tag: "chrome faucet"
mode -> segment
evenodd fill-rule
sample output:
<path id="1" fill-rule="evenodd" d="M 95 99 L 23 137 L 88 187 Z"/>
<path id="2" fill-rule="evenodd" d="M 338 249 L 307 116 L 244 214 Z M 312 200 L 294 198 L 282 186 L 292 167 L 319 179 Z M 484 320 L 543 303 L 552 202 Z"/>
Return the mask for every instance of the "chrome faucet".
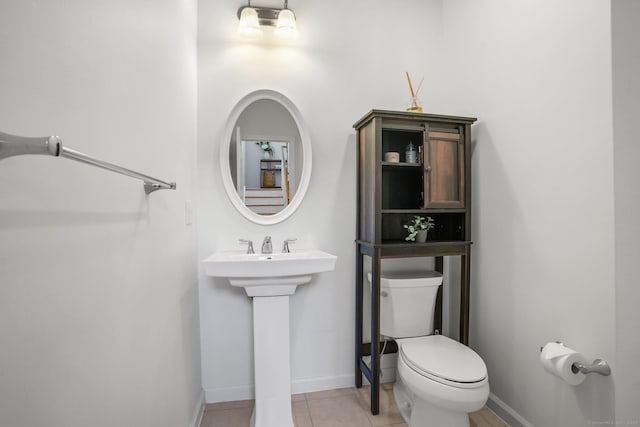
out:
<path id="1" fill-rule="evenodd" d="M 269 254 L 273 253 L 272 246 L 271 236 L 265 236 L 264 240 L 262 244 L 261 251 L 262 254 Z"/>
<path id="2" fill-rule="evenodd" d="M 289 242 L 294 242 L 298 239 L 285 239 L 282 251 L 282 253 L 290 253 Z"/>
<path id="3" fill-rule="evenodd" d="M 248 244 L 247 252 L 245 253 L 250 254 L 254 254 L 253 242 L 251 240 L 245 239 L 239 239 L 239 242 Z"/>

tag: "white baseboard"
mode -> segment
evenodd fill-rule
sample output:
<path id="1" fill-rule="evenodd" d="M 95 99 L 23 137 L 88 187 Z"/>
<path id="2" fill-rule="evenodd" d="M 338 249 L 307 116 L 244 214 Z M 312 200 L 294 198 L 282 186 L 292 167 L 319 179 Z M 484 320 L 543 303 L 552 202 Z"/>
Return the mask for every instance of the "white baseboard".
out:
<path id="1" fill-rule="evenodd" d="M 486 405 L 501 418 L 511 427 L 535 427 L 512 408 L 491 392 L 488 400 Z"/>
<path id="2" fill-rule="evenodd" d="M 211 403 L 223 402 L 254 399 L 254 385 L 242 385 L 244 386 L 239 386 L 219 388 L 215 388 L 205 389 L 205 403 Z"/>
<path id="3" fill-rule="evenodd" d="M 205 405 L 205 394 L 203 389 L 194 410 L 192 418 L 191 427 L 200 427 L 204 413 Z"/>
<path id="4" fill-rule="evenodd" d="M 396 369 L 395 367 L 391 368 L 389 368 L 381 367 L 380 372 L 381 372 L 380 383 L 390 383 L 395 382 Z M 362 384 L 366 386 L 367 385 L 369 385 L 369 380 L 362 373 Z"/>
<path id="5" fill-rule="evenodd" d="M 341 375 L 343 376 L 321 377 L 293 380 L 291 386 L 292 394 L 306 393 L 340 388 L 353 387 L 355 383 L 353 375 Z M 242 400 L 254 399 L 254 389 L 253 385 L 240 386 L 211 389 L 205 389 L 205 399 L 206 403 L 211 403 Z"/>
<path id="6" fill-rule="evenodd" d="M 307 379 L 293 380 L 292 383 L 292 394 L 307 393 L 319 391 L 343 388 L 349 387 L 353 387 L 355 384 L 353 375 L 341 375 L 343 376 L 325 377 L 319 377 Z"/>

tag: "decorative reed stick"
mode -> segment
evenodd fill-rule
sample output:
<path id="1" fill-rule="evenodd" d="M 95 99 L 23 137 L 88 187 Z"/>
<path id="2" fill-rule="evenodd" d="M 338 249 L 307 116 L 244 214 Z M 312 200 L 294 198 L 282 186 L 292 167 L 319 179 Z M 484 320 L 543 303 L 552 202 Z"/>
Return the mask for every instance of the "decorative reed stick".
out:
<path id="1" fill-rule="evenodd" d="M 407 79 L 411 94 L 412 97 L 415 97 L 416 95 L 413 89 L 412 83 L 408 72 L 407 71 L 405 72 Z"/>
<path id="2" fill-rule="evenodd" d="M 415 97 L 417 97 L 421 87 L 424 80 L 424 77 L 423 77 L 420 82 L 416 91 L 415 92 Z"/>

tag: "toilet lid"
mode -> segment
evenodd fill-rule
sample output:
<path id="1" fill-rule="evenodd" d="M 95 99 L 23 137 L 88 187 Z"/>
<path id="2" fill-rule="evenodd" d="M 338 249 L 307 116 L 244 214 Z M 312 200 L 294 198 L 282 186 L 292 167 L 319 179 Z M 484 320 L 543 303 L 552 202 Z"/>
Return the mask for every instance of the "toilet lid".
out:
<path id="1" fill-rule="evenodd" d="M 433 376 L 459 383 L 473 383 L 481 381 L 486 378 L 487 374 L 486 366 L 480 356 L 467 346 L 441 335 L 433 335 L 431 336 L 409 339 L 402 343 L 400 350 L 406 362 L 413 370 L 426 376 Z"/>

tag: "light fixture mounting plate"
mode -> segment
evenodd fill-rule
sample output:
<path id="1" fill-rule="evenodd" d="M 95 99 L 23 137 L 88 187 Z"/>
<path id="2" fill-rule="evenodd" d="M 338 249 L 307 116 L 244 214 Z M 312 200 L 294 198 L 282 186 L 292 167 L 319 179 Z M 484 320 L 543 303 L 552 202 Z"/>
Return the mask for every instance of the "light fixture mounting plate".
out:
<path id="1" fill-rule="evenodd" d="M 263 7 L 247 6 L 243 6 L 239 8 L 237 14 L 239 20 L 243 9 L 250 7 L 256 10 L 258 17 L 260 26 L 265 26 L 276 27 L 279 12 L 284 9 Z"/>

